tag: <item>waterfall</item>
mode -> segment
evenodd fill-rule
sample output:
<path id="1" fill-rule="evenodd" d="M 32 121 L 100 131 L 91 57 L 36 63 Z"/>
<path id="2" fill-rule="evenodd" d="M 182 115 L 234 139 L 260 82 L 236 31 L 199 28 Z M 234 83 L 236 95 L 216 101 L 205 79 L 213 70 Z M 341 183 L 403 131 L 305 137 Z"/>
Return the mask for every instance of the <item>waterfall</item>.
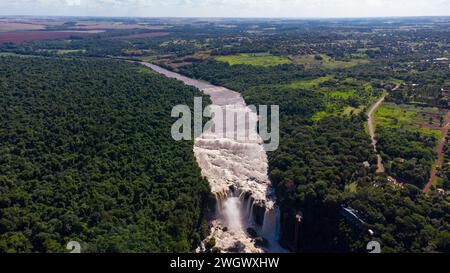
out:
<path id="1" fill-rule="evenodd" d="M 284 248 L 283 250 L 278 244 L 278 242 L 280 231 L 280 211 L 278 207 L 273 207 L 275 208 L 267 209 L 264 216 L 264 220 L 262 228 L 262 233 L 264 237 L 268 240 L 270 249 L 273 252 L 284 252 Z"/>
<path id="2" fill-rule="evenodd" d="M 262 145 L 263 141 L 257 132 L 258 115 L 247 106 L 241 94 L 232 90 L 189 78 L 149 63 L 142 63 L 146 66 L 168 77 L 178 79 L 188 85 L 196 87 L 208 95 L 218 111 L 211 116 L 211 126 L 194 140 L 194 154 L 204 177 L 206 177 L 217 200 L 216 219 L 212 221 L 212 226 L 210 238 L 215 238 L 217 249 L 224 252 L 281 252 L 285 251 L 277 244 L 279 216 L 278 208 L 274 205 L 274 199 L 269 197 L 271 192 L 271 183 L 268 177 L 268 158 Z M 255 246 L 255 240 L 246 232 L 249 227 L 253 228 L 262 237 L 267 237 L 270 246 L 264 249 Z"/>
<path id="3" fill-rule="evenodd" d="M 278 245 L 280 222 L 280 213 L 279 208 L 275 206 L 270 202 L 264 206 L 265 210 L 263 218 L 263 224 L 259 227 L 255 222 L 254 207 L 256 206 L 254 198 L 248 193 L 242 193 L 237 196 L 233 193 L 230 194 L 217 199 L 217 202 L 222 204 L 217 206 L 217 210 L 218 218 L 222 218 L 222 224 L 226 228 L 226 232 L 232 234 L 234 238 L 248 243 L 248 235 L 245 230 L 250 227 L 257 231 L 258 236 L 265 238 L 269 244 L 264 249 L 265 252 L 285 252 L 285 250 Z M 251 246 L 247 245 L 244 247 L 249 247 L 251 250 Z"/>
<path id="4" fill-rule="evenodd" d="M 224 207 L 222 213 L 223 213 L 225 218 L 225 222 L 227 226 L 230 230 L 232 232 L 238 232 L 243 230 L 243 226 L 241 214 L 242 205 L 241 204 L 241 200 L 237 197 L 231 197 L 226 199 L 224 203 Z"/>
<path id="5" fill-rule="evenodd" d="M 253 223 L 253 211 L 254 201 L 250 196 L 247 201 L 248 203 L 246 210 L 247 213 L 246 214 L 247 223 L 250 225 L 254 224 Z"/>
<path id="6" fill-rule="evenodd" d="M 275 238 L 276 240 L 277 234 L 276 235 L 277 225 L 276 221 L 277 215 L 276 217 L 277 211 L 274 207 L 273 209 L 266 209 L 264 216 L 263 224 L 262 229 L 262 233 L 267 239 L 271 238 Z"/>

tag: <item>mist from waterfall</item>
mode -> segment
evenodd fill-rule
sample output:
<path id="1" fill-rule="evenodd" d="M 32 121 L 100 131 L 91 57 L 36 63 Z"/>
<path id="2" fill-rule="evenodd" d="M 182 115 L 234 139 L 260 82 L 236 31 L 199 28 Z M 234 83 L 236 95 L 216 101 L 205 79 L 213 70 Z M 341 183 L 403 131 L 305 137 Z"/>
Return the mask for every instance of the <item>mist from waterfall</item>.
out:
<path id="1" fill-rule="evenodd" d="M 256 231 L 259 236 L 267 240 L 268 245 L 262 247 L 265 252 L 277 252 L 275 253 L 287 252 L 278 245 L 280 216 L 278 207 L 271 205 L 265 208 L 262 225 L 257 224 L 254 219 L 255 218 L 254 211 L 255 201 L 250 195 L 248 198 L 244 198 L 245 194 L 241 194 L 239 198 L 231 193 L 230 194 L 217 200 L 220 205 L 217 206 L 217 211 L 218 217 L 223 219 L 222 223 L 226 229 L 226 232 L 231 234 L 240 241 L 245 242 L 248 237 L 247 228 L 251 228 Z"/>
<path id="2" fill-rule="evenodd" d="M 224 205 L 223 213 L 224 215 L 227 227 L 230 231 L 234 232 L 243 230 L 243 225 L 242 221 L 241 210 L 242 206 L 239 198 L 237 197 L 230 197 L 225 200 Z"/>

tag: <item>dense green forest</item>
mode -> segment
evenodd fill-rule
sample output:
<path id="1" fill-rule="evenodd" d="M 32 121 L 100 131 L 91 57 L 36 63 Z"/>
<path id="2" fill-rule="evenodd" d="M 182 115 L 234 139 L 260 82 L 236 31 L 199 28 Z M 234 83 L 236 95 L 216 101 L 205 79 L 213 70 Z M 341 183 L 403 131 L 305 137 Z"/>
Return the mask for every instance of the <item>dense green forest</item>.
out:
<path id="1" fill-rule="evenodd" d="M 232 66 L 215 62 L 209 62 L 183 66 L 177 69 L 187 75 L 221 84 L 242 92 L 247 102 L 254 104 L 280 104 L 280 128 L 281 132 L 280 147 L 277 151 L 269 153 L 269 175 L 275 186 L 282 215 L 281 243 L 291 249 L 303 252 L 365 252 L 367 241 L 377 240 L 382 243 L 384 252 L 428 252 L 439 251 L 448 252 L 450 248 L 450 211 L 447 201 L 440 196 L 424 196 L 420 189 L 428 178 L 432 159 L 435 155 L 432 150 L 436 143 L 436 139 L 420 134 L 405 134 L 401 136 L 380 130 L 380 147 L 387 159 L 389 154 L 393 156 L 403 155 L 406 159 L 418 157 L 425 162 L 406 166 L 407 170 L 397 170 L 394 164 L 389 171 L 410 175 L 411 184 L 398 187 L 388 183 L 386 176 L 375 176 L 376 158 L 371 148 L 369 135 L 365 131 L 366 116 L 364 112 L 347 115 L 337 112 L 330 113 L 318 121 L 313 119 L 315 113 L 325 110 L 329 101 L 321 87 L 330 86 L 338 89 L 339 82 L 327 81 L 313 88 L 286 88 L 279 84 L 287 81 L 302 80 L 324 75 L 320 70 L 306 71 L 293 65 L 259 68 L 243 65 Z M 351 207 L 358 211 L 358 215 L 364 222 L 363 227 L 356 226 L 342 217 L 342 207 Z M 356 108 L 367 105 L 372 101 L 367 93 L 359 90 L 354 100 L 343 102 Z M 302 216 L 299 242 L 294 240 L 295 216 L 299 212 Z M 365 68 L 345 72 L 344 76 L 365 79 L 358 72 Z M 382 91 L 373 92 L 379 83 L 375 81 L 371 85 L 372 95 L 379 96 Z M 405 138 L 416 145 L 412 147 L 405 146 Z M 369 235 L 368 229 L 373 230 L 373 235 Z"/>
<path id="2" fill-rule="evenodd" d="M 170 135 L 170 127 L 174 120 L 169 115 L 174 104 L 193 104 L 193 96 L 201 96 L 200 91 L 147 71 L 136 65 L 116 61 L 2 57 L 0 64 L 1 111 L 0 128 L 0 252 L 64 252 L 68 241 L 80 241 L 84 252 L 191 252 L 208 232 L 205 218 L 212 201 L 208 184 L 201 176 L 192 151 L 193 142 L 175 142 Z"/>
<path id="3" fill-rule="evenodd" d="M 170 136 L 170 107 L 180 103 L 191 105 L 193 95 L 200 95 L 199 91 L 148 72 L 132 64 L 88 59 L 103 58 L 152 62 L 168 69 L 241 92 L 247 103 L 257 105 L 280 105 L 280 149 L 269 153 L 269 175 L 274 186 L 281 212 L 281 244 L 293 252 L 367 252 L 366 243 L 372 240 L 381 242 L 383 252 L 450 252 L 450 145 L 447 140 L 444 150 L 444 164 L 438 170 L 438 179 L 428 194 L 422 193 L 436 158 L 436 145 L 450 104 L 450 32 L 447 18 L 424 18 L 321 20 L 215 20 L 125 19 L 123 23 L 148 23 L 161 29 L 109 29 L 102 33 L 77 38 L 0 44 L 0 55 L 18 54 L 24 58 L 2 57 L 0 65 L 1 101 L 0 156 L 0 251 L 63 251 L 68 240 L 81 240 L 89 251 L 109 252 L 130 251 L 191 251 L 207 233 L 205 218 L 213 201 L 192 155 L 192 142 L 172 142 Z M 367 129 L 367 110 L 381 95 L 386 95 L 384 116 L 376 122 L 377 149 L 383 160 L 386 173 L 376 174 L 376 158 Z M 129 35 L 163 31 L 168 35 L 142 38 L 125 38 Z M 66 22 L 52 30 L 75 30 L 76 22 Z M 349 220 L 344 208 L 353 208 L 359 220 Z M 296 220 L 300 214 L 302 219 L 296 239 Z M 45 56 L 53 59 L 36 58 L 31 56 Z"/>

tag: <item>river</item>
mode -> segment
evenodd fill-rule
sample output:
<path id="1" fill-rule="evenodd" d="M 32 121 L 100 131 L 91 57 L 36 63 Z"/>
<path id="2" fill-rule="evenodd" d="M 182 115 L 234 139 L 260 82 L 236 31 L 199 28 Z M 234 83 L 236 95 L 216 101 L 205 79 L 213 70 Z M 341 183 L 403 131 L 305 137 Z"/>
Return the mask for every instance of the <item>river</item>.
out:
<path id="1" fill-rule="evenodd" d="M 268 161 L 266 153 L 262 145 L 262 140 L 257 133 L 257 114 L 248 107 L 240 93 L 232 90 L 187 77 L 150 63 L 141 63 L 166 77 L 177 79 L 190 86 L 194 86 L 210 97 L 213 105 L 222 109 L 223 116 L 219 115 L 213 115 L 210 127 L 194 140 L 194 153 L 203 176 L 207 178 L 217 202 L 216 216 L 212 223 L 211 236 L 216 240 L 216 247 L 222 252 L 286 252 L 278 245 L 279 223 L 279 213 L 268 176 Z M 268 241 L 266 245 L 258 248 L 246 229 L 251 228 Z M 235 126 L 224 126 L 231 121 Z M 230 132 L 230 127 L 238 130 Z M 228 118 L 236 116 L 246 118 Z"/>

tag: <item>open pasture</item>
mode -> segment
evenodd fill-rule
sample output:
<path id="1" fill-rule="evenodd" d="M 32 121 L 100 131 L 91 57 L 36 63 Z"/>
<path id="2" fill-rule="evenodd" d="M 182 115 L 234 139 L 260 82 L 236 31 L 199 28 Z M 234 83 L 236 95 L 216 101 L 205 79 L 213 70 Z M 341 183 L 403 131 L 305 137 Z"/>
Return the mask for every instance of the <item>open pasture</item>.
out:
<path id="1" fill-rule="evenodd" d="M 266 67 L 271 66 L 275 66 L 283 64 L 287 64 L 291 62 L 288 58 L 270 55 L 271 54 L 251 54 L 243 53 L 243 54 L 224 56 L 218 56 L 214 58 L 218 61 L 225 62 L 231 65 L 237 65 L 242 64 L 256 66 L 261 66 Z"/>

